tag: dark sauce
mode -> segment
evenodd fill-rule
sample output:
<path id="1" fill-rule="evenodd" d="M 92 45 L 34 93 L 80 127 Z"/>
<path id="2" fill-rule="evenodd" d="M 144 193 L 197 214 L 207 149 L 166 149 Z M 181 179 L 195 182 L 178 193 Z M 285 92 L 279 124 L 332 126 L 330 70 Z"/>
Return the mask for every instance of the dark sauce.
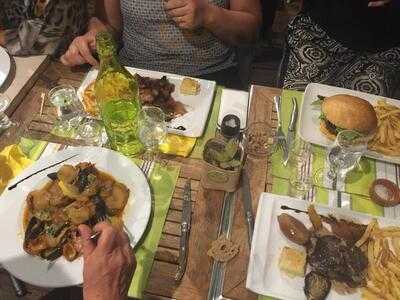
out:
<path id="1" fill-rule="evenodd" d="M 289 207 L 285 205 L 281 205 L 283 206 L 279 207 L 283 210 L 291 210 L 295 212 L 296 213 L 304 213 L 308 214 L 308 212 L 306 211 L 301 210 Z"/>

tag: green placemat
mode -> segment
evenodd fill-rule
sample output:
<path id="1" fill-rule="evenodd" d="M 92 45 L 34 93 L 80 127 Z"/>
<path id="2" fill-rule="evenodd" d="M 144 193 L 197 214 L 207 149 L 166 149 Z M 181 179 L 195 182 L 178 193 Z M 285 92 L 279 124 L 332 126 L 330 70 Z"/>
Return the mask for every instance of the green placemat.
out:
<path id="1" fill-rule="evenodd" d="M 382 178 L 387 178 L 395 181 L 399 173 L 399 166 L 388 163 L 375 161 L 367 158 L 362 158 L 360 169 L 352 171 L 347 176 L 343 191 L 334 190 L 327 186 L 314 186 L 312 190 L 308 195 L 308 201 L 312 198 L 315 202 L 327 205 L 349 203 L 348 208 L 360 212 L 378 216 L 390 215 L 392 208 L 383 208 L 374 203 L 369 197 L 368 192 L 370 184 L 378 177 Z M 283 195 L 288 195 L 290 190 L 290 185 L 288 179 L 292 170 L 288 167 L 284 167 L 281 162 L 282 152 L 278 151 L 272 155 L 271 161 L 272 183 L 272 193 Z M 291 111 L 291 98 L 296 96 L 300 109 L 302 102 L 302 92 L 284 90 L 282 94 L 282 119 L 284 132 L 286 133 Z M 326 168 L 326 150 L 318 146 L 312 146 L 313 157 L 312 164 L 312 175 L 317 169 Z M 275 298 L 259 295 L 258 300 L 269 300 Z"/>
<path id="2" fill-rule="evenodd" d="M 221 101 L 221 96 L 223 88 L 222 86 L 217 86 L 215 95 L 212 108 L 212 112 L 209 115 L 205 131 L 202 137 L 198 138 L 194 147 L 190 155 L 191 158 L 201 159 L 204 147 L 206 142 L 211 138 L 215 137 L 217 126 L 219 112 Z"/>
<path id="3" fill-rule="evenodd" d="M 129 291 L 128 296 L 136 298 L 142 298 L 143 292 L 147 285 L 148 278 L 151 271 L 154 260 L 155 253 L 159 243 L 166 218 L 179 174 L 180 168 L 175 166 L 170 166 L 162 167 L 156 164 L 150 176 L 150 185 L 152 193 L 152 215 L 143 239 L 139 243 L 135 250 L 135 254 L 137 262 L 137 266 Z"/>
<path id="4" fill-rule="evenodd" d="M 363 196 L 367 199 L 369 198 L 369 188 L 372 182 L 377 178 L 386 178 L 395 182 L 400 179 L 398 174 L 400 173 L 399 166 L 384 162 L 378 162 L 372 159 L 363 157 L 359 168 L 349 172 L 344 183 L 339 185 L 341 192 Z M 286 134 L 292 108 L 291 99 L 292 97 L 296 97 L 300 111 L 304 94 L 301 92 L 289 90 L 284 90 L 282 94 L 282 111 L 281 116 L 282 118 L 283 130 Z M 327 154 L 325 148 L 314 145 L 312 147 L 313 158 L 311 166 L 311 173 L 313 177 L 316 172 L 322 170 L 327 170 L 328 167 L 326 159 Z M 292 171 L 289 165 L 286 168 L 282 163 L 282 151 L 279 150 L 273 154 L 271 159 L 272 163 L 271 171 L 273 176 L 288 179 Z M 323 182 L 316 182 L 317 187 L 333 189 L 336 187 L 328 179 Z M 299 129 L 299 121 L 298 119 L 297 129 Z"/>

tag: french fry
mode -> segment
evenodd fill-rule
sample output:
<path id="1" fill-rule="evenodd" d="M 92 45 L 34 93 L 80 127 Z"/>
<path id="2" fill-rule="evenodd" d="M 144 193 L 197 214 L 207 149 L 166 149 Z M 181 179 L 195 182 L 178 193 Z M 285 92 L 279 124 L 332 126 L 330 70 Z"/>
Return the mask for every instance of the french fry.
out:
<path id="1" fill-rule="evenodd" d="M 400 108 L 394 105 L 389 104 L 384 100 L 378 100 L 378 103 L 374 107 L 378 120 L 378 127 L 377 131 L 375 135 L 371 140 L 368 145 L 369 149 L 389 156 L 400 156 Z"/>
<path id="2" fill-rule="evenodd" d="M 361 238 L 357 241 L 355 245 L 358 247 L 359 247 L 365 243 L 368 239 L 370 235 L 372 230 L 374 229 L 377 224 L 377 220 L 375 219 L 373 219 L 368 225 L 364 233 Z"/>

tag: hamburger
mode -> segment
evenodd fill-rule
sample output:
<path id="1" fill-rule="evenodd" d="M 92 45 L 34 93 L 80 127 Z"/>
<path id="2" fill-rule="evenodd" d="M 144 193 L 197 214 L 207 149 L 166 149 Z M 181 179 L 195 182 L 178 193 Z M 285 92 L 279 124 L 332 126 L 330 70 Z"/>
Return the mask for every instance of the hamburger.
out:
<path id="1" fill-rule="evenodd" d="M 329 97 L 319 97 L 321 101 L 320 131 L 331 140 L 334 140 L 339 132 L 343 130 L 353 130 L 363 135 L 368 135 L 372 134 L 376 131 L 378 122 L 374 108 L 369 102 L 361 98 L 349 95 L 341 94 L 331 96 Z"/>

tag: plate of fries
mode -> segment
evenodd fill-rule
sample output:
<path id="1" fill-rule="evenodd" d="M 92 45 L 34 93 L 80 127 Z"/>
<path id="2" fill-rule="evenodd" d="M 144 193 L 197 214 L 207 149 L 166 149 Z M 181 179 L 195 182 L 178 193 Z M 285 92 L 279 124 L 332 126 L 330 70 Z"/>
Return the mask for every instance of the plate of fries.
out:
<path id="1" fill-rule="evenodd" d="M 366 286 L 361 289 L 362 299 L 370 300 L 375 299 L 386 299 L 391 300 L 400 299 L 400 226 L 394 226 L 381 227 L 377 219 L 372 219 L 369 224 L 363 236 L 356 244 L 366 255 L 368 259 L 368 269 Z"/>
<path id="2" fill-rule="evenodd" d="M 366 93 L 356 91 L 322 84 L 312 83 L 307 86 L 303 99 L 301 113 L 299 130 L 304 140 L 321 146 L 328 147 L 333 143 L 328 139 L 318 130 L 320 122 L 320 108 L 313 106 L 312 103 L 318 98 L 317 95 L 328 97 L 338 94 L 345 94 L 359 97 L 369 102 L 373 105 L 377 115 L 378 121 L 378 128 L 375 136 L 370 142 L 365 156 L 384 161 L 400 164 L 400 100 L 393 99 Z"/>

